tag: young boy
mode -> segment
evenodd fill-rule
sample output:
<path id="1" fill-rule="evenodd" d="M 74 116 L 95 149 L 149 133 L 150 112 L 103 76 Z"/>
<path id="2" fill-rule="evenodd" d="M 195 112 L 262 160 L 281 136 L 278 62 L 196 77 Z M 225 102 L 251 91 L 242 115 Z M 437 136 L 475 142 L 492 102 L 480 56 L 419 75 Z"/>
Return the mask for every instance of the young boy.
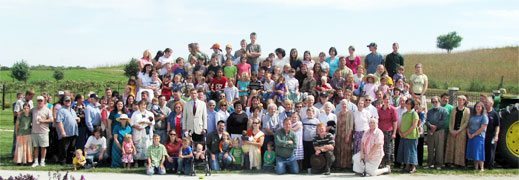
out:
<path id="1" fill-rule="evenodd" d="M 230 151 L 230 155 L 231 155 L 233 160 L 232 163 L 232 168 L 236 170 L 241 170 L 242 168 L 243 160 L 243 156 L 244 152 L 239 143 L 240 141 L 238 137 L 236 137 L 233 141 L 231 150 Z"/>
<path id="2" fill-rule="evenodd" d="M 73 159 L 73 163 L 74 171 L 75 171 L 79 168 L 84 167 L 85 163 L 86 163 L 86 159 L 84 155 L 83 157 L 83 151 L 81 149 L 77 149 L 75 152 L 75 157 Z"/>
<path id="3" fill-rule="evenodd" d="M 263 165 L 263 169 L 267 172 L 273 172 L 274 170 L 276 158 L 276 153 L 275 153 L 273 145 L 274 145 L 272 141 L 271 141 L 267 143 L 267 150 L 264 154 L 263 161 L 264 161 Z"/>
<path id="4" fill-rule="evenodd" d="M 179 158 L 182 160 L 182 164 L 181 165 L 185 175 L 190 175 L 192 170 L 193 157 L 193 153 L 192 149 L 190 145 L 191 141 L 187 138 L 183 138 L 182 141 L 181 154 L 179 154 Z M 178 173 L 180 173 L 179 171 Z"/>

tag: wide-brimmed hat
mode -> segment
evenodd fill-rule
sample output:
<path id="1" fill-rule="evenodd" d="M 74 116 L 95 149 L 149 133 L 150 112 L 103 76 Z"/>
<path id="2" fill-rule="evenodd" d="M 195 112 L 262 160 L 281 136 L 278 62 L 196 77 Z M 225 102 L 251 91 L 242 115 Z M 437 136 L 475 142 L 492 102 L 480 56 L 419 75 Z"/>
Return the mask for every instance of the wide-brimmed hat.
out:
<path id="1" fill-rule="evenodd" d="M 367 74 L 369 75 L 364 76 L 364 81 L 365 79 L 366 83 L 368 78 L 373 78 L 374 80 L 374 82 L 378 82 L 378 77 L 376 75 L 372 74 Z"/>
<path id="2" fill-rule="evenodd" d="M 130 119 L 126 114 L 122 114 L 117 118 L 115 119 L 120 122 L 122 120 L 130 120 Z"/>

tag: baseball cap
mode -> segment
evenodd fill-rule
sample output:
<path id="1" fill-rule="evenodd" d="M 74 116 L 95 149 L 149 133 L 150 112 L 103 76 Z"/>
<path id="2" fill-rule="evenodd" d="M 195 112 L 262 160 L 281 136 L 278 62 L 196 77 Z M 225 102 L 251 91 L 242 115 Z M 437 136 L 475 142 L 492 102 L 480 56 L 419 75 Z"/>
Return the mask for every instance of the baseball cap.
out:
<path id="1" fill-rule="evenodd" d="M 37 96 L 37 98 L 35 99 L 40 100 L 45 100 L 43 96 Z"/>
<path id="2" fill-rule="evenodd" d="M 64 91 L 58 91 L 58 94 L 59 96 L 64 95 Z"/>
<path id="3" fill-rule="evenodd" d="M 322 97 L 328 96 L 328 93 L 326 92 L 321 92 L 319 95 Z"/>
<path id="4" fill-rule="evenodd" d="M 368 47 L 377 47 L 377 44 L 373 42 L 372 42 L 368 45 L 366 46 Z"/>
<path id="5" fill-rule="evenodd" d="M 71 101 L 71 98 L 69 96 L 65 96 L 64 99 L 64 101 Z"/>
<path id="6" fill-rule="evenodd" d="M 210 49 L 215 49 L 222 50 L 220 48 L 220 44 L 216 43 L 215 44 L 214 43 Z"/>
<path id="7" fill-rule="evenodd" d="M 95 94 L 90 94 L 90 96 L 88 97 L 98 99 L 98 96 Z"/>
<path id="8" fill-rule="evenodd" d="M 231 44 L 227 44 L 226 47 L 227 48 L 231 48 L 232 50 L 232 45 Z"/>

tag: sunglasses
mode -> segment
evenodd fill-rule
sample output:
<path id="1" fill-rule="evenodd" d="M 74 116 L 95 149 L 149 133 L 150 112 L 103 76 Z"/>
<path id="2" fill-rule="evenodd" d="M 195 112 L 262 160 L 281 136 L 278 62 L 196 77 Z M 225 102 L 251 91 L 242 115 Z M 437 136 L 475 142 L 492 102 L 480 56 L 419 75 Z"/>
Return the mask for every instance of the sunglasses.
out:
<path id="1" fill-rule="evenodd" d="M 168 134 L 171 136 L 176 136 L 176 134 Z"/>

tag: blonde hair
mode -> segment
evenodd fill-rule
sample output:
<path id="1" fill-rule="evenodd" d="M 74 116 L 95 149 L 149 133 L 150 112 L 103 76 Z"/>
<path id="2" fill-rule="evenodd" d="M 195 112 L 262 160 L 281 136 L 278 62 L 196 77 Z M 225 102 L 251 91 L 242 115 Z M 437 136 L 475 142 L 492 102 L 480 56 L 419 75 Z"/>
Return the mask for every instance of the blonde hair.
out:
<path id="1" fill-rule="evenodd" d="M 83 154 L 83 153 L 82 149 L 77 149 L 76 148 L 75 153 L 78 153 Z"/>
<path id="2" fill-rule="evenodd" d="M 152 57 L 151 51 L 147 49 L 147 51 L 146 49 L 143 53 L 143 58 L 147 58 L 151 59 L 152 58 L 151 55 Z"/>

